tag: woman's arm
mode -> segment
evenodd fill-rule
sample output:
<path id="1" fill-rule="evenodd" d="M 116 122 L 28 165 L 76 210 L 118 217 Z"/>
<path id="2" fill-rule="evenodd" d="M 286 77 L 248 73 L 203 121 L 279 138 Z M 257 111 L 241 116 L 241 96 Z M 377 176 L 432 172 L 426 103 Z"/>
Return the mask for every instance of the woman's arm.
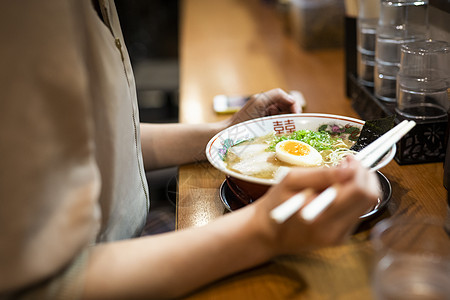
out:
<path id="1" fill-rule="evenodd" d="M 143 238 L 105 244 L 94 247 L 87 269 L 86 285 L 84 297 L 88 299 L 101 299 L 170 298 L 182 296 L 206 284 L 233 273 L 258 265 L 278 255 L 299 253 L 303 251 L 339 243 L 351 232 L 358 222 L 358 217 L 377 202 L 378 190 L 377 180 L 374 174 L 362 169 L 358 163 L 350 160 L 346 168 L 320 169 L 295 169 L 289 173 L 281 183 L 270 189 L 267 194 L 254 203 L 220 218 L 206 226 Z M 313 223 L 305 223 L 298 213 L 280 225 L 270 219 L 269 212 L 277 205 L 307 187 L 311 187 L 318 192 L 330 185 L 340 183 L 338 197 Z"/>
<path id="2" fill-rule="evenodd" d="M 141 133 L 141 143 L 145 169 L 150 170 L 157 169 L 189 163 L 196 161 L 200 161 L 206 159 L 205 151 L 206 145 L 211 137 L 226 127 L 225 121 L 216 123 L 200 124 L 183 124 L 179 123 L 163 124 L 157 124 L 141 123 L 140 127 Z"/>
<path id="3" fill-rule="evenodd" d="M 203 124 L 141 124 L 141 142 L 145 168 L 149 170 L 184 164 L 205 159 L 205 147 L 210 138 L 220 131 L 232 125 L 258 117 L 286 113 L 296 113 L 300 112 L 300 108 L 288 94 L 279 89 L 274 89 L 264 93 L 254 95 L 240 111 L 227 120 L 222 122 Z"/>

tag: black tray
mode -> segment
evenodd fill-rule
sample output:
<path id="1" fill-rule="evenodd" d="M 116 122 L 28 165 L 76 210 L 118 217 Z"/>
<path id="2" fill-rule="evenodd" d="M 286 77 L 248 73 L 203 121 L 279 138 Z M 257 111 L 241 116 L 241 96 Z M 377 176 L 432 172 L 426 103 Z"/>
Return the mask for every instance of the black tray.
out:
<path id="1" fill-rule="evenodd" d="M 445 157 L 447 129 L 447 116 L 436 120 L 416 121 L 417 125 L 397 143 L 397 151 L 394 159 L 400 164 L 413 164 L 435 162 L 443 162 Z M 373 91 L 359 83 L 353 74 L 347 72 L 347 77 L 348 95 L 351 99 L 352 106 L 363 120 L 368 120 L 380 118 L 395 114 L 395 110 L 394 104 L 384 102 L 379 100 L 373 95 Z M 399 124 L 403 119 L 397 115 L 394 123 Z"/>
<path id="2" fill-rule="evenodd" d="M 392 193 L 392 189 L 391 185 L 389 181 L 381 172 L 377 171 L 377 173 L 380 183 L 382 191 L 382 196 L 379 200 L 377 205 L 368 212 L 360 217 L 361 220 L 364 221 L 368 220 L 377 215 L 384 209 L 391 198 Z M 221 200 L 225 207 L 227 211 L 234 211 L 241 208 L 246 205 L 236 197 L 229 187 L 226 179 L 221 185 L 219 191 Z"/>

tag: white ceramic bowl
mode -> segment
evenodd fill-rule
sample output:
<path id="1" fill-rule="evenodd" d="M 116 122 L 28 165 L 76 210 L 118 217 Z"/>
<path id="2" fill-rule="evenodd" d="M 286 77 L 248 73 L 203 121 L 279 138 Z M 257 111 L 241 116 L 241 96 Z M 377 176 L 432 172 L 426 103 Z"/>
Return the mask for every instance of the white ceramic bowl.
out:
<path id="1" fill-rule="evenodd" d="M 289 114 L 265 117 L 251 120 L 230 127 L 216 134 L 208 143 L 206 149 L 206 154 L 207 158 L 212 165 L 224 173 L 245 192 L 253 188 L 254 184 L 263 186 L 267 188 L 278 182 L 274 179 L 263 179 L 241 174 L 228 169 L 223 159 L 228 148 L 240 141 L 269 134 L 269 133 L 274 132 L 285 134 L 301 129 L 317 131 L 321 126 L 326 126 L 328 130 L 340 134 L 347 132 L 344 134 L 351 134 L 353 138 L 357 138 L 365 122 L 361 120 L 349 117 L 328 114 L 306 113 L 300 114 Z M 387 165 L 393 159 L 396 149 L 395 144 L 390 150 L 377 164 L 373 169 L 377 170 Z"/>

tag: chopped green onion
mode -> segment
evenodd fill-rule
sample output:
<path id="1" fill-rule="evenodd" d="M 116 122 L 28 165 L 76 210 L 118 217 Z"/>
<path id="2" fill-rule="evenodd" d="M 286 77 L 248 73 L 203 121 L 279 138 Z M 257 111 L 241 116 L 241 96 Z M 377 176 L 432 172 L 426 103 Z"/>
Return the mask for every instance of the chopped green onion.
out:
<path id="1" fill-rule="evenodd" d="M 336 137 L 332 137 L 328 132 L 322 131 L 299 130 L 288 135 L 282 136 L 275 136 L 268 149 L 270 151 L 275 151 L 276 144 L 282 141 L 287 140 L 296 140 L 301 141 L 308 144 L 319 151 L 334 149 L 332 145 L 341 140 L 341 139 Z"/>

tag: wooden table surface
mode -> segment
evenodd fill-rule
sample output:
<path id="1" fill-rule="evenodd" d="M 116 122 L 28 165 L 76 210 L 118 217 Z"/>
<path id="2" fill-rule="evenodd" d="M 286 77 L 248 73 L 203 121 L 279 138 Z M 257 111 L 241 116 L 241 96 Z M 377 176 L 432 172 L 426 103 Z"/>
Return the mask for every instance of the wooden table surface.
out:
<path id="1" fill-rule="evenodd" d="M 278 87 L 288 90 L 298 90 L 303 93 L 307 102 L 306 112 L 339 114 L 358 118 L 344 92 L 344 52 L 341 48 L 311 51 L 304 51 L 289 35 L 284 32 L 280 13 L 272 6 L 256 0 L 183 0 L 181 4 L 181 38 L 180 53 L 181 63 L 180 122 L 195 123 L 216 121 L 227 117 L 217 115 L 212 109 L 212 99 L 216 94 L 239 95 L 253 94 Z M 380 171 L 392 182 L 393 194 L 386 210 L 376 218 L 363 224 L 347 243 L 342 246 L 322 249 L 300 256 L 280 258 L 257 268 L 240 273 L 212 284 L 191 295 L 189 299 L 371 299 L 370 272 L 373 253 L 368 237 L 370 230 L 376 222 L 388 217 L 395 218 L 402 216 L 433 216 L 444 220 L 447 216 L 446 191 L 443 185 L 443 163 L 436 163 L 402 166 L 393 161 Z M 219 198 L 219 187 L 225 176 L 205 162 L 179 167 L 179 192 L 177 202 L 177 229 L 201 226 L 224 214 L 225 210 Z"/>

